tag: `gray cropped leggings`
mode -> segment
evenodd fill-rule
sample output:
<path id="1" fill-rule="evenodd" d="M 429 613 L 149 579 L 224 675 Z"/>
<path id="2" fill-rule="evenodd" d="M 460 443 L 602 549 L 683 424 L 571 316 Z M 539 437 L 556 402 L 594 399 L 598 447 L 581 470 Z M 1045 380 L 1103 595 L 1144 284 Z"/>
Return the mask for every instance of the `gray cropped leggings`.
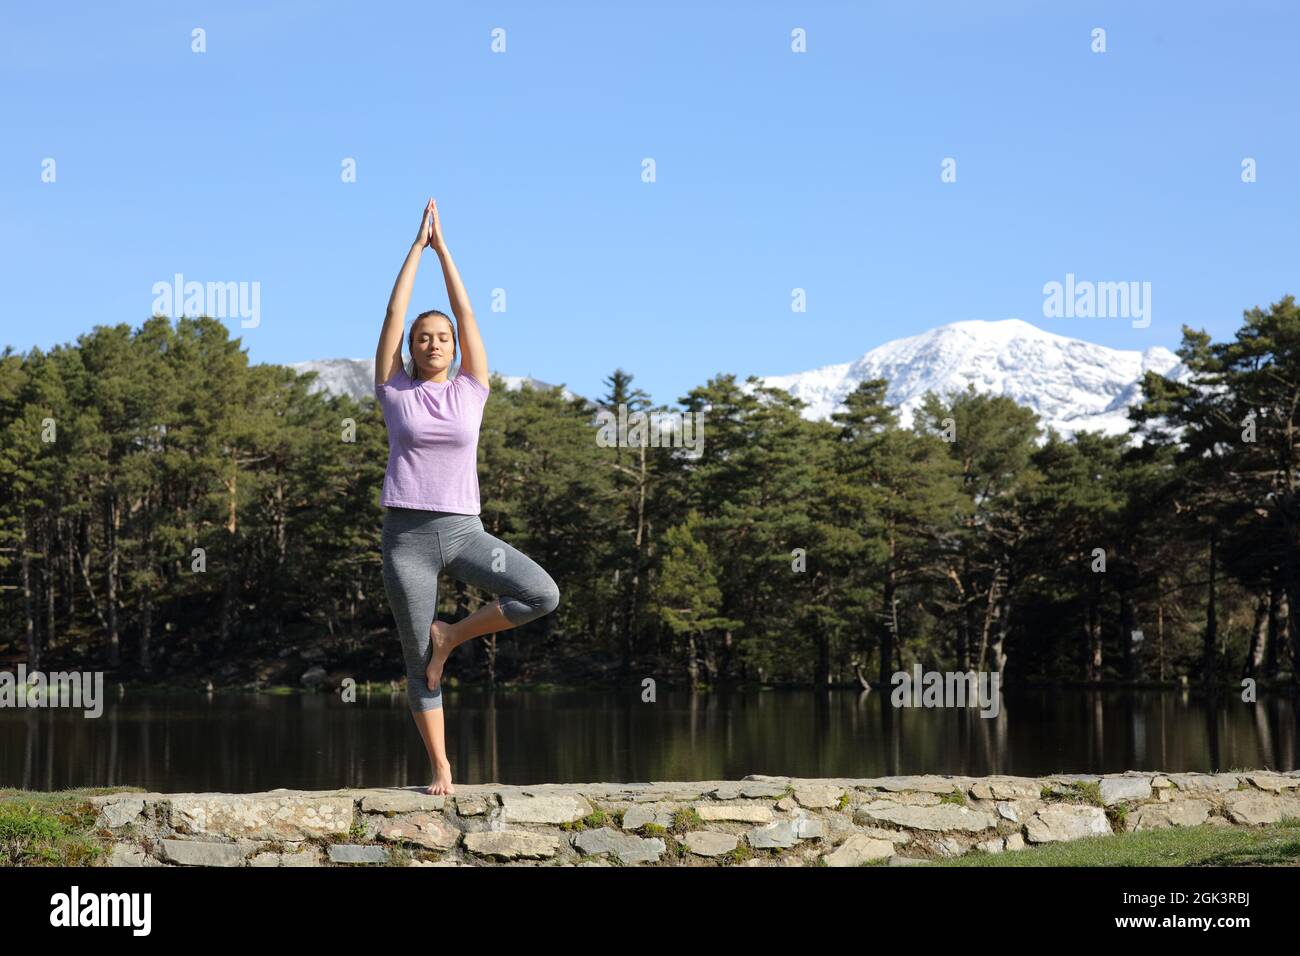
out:
<path id="1" fill-rule="evenodd" d="M 496 595 L 502 614 L 516 627 L 553 611 L 559 604 L 559 589 L 543 567 L 513 547 L 486 532 L 479 516 L 444 512 L 388 507 L 385 511 L 382 533 L 383 579 L 400 638 L 405 659 L 407 696 L 411 709 L 421 711 L 442 707 L 441 688 L 429 691 L 424 673 L 430 658 L 430 629 L 436 614 L 438 576 L 442 570 L 455 579 Z"/>

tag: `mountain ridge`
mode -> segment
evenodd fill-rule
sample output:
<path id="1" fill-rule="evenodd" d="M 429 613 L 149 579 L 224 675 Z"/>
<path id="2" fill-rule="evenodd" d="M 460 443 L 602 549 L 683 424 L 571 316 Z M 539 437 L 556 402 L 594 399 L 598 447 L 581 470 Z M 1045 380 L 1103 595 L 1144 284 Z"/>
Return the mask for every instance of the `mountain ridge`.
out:
<path id="1" fill-rule="evenodd" d="M 329 394 L 346 394 L 357 400 L 374 395 L 374 357 L 358 359 L 326 359 L 289 363 L 289 367 L 300 373 L 315 371 L 319 376 L 309 389 L 312 393 L 324 391 Z M 504 380 L 508 389 L 516 390 L 522 387 L 530 387 L 543 390 L 555 387 L 529 376 L 509 376 L 496 373 Z M 567 400 L 577 397 L 565 387 L 562 393 Z"/>
<path id="2" fill-rule="evenodd" d="M 898 410 L 901 425 L 908 427 L 927 390 L 946 397 L 973 384 L 978 392 L 1003 395 L 1037 411 L 1044 425 L 1053 427 L 1066 436 L 1085 429 L 1120 434 L 1128 432 L 1127 408 L 1141 399 L 1140 380 L 1146 370 L 1174 378 L 1186 373 L 1176 354 L 1158 345 L 1140 351 L 1115 349 L 1051 332 L 1019 319 L 958 321 L 874 347 L 856 360 L 784 375 L 757 377 L 765 385 L 780 388 L 808 403 L 802 415 L 811 420 L 827 420 L 859 382 L 878 377 L 888 382 L 886 400 Z"/>
<path id="3" fill-rule="evenodd" d="M 1141 350 L 1116 349 L 1055 333 L 1019 319 L 958 321 L 876 346 L 855 360 L 782 375 L 756 376 L 761 384 L 779 388 L 808 403 L 801 413 L 808 420 L 825 420 L 843 407 L 843 399 L 862 381 L 879 377 L 889 382 L 885 399 L 898 410 L 900 423 L 908 428 L 927 390 L 944 397 L 974 385 L 978 392 L 1007 396 L 1037 412 L 1043 425 L 1052 427 L 1067 437 L 1084 429 L 1124 435 L 1130 428 L 1126 410 L 1141 399 L 1140 380 L 1147 370 L 1182 381 L 1188 372 L 1173 352 L 1158 345 Z M 373 394 L 373 359 L 326 359 L 291 364 L 296 371 L 320 373 L 313 390 L 362 398 Z M 502 376 L 509 389 L 554 387 L 528 376 Z M 562 393 L 569 399 L 581 397 L 565 388 Z M 740 388 L 752 393 L 754 387 L 743 381 Z"/>

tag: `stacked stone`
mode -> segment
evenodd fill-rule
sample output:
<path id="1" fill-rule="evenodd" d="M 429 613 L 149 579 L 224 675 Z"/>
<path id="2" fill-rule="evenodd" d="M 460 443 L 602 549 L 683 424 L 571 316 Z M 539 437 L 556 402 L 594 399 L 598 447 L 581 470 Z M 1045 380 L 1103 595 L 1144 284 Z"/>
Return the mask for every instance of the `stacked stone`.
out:
<path id="1" fill-rule="evenodd" d="M 221 794 L 123 793 L 93 797 L 101 832 L 113 841 L 108 866 L 548 865 L 857 865 L 882 859 L 892 865 L 914 865 L 971 852 L 1000 853 L 1032 845 L 1137 830 L 1201 825 L 1254 826 L 1300 816 L 1300 772 L 1160 773 L 1131 771 L 1112 775 L 1055 775 L 1043 778 L 938 776 L 812 779 L 751 775 L 739 781 L 459 786 L 452 796 L 426 795 L 416 790 L 382 789 Z"/>

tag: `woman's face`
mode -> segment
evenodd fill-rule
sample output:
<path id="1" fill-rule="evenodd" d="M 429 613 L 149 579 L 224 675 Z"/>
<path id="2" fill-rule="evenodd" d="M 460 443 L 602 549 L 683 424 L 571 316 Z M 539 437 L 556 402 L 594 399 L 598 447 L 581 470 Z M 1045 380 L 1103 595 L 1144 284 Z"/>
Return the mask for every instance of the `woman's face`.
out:
<path id="1" fill-rule="evenodd" d="M 433 315 L 417 321 L 412 334 L 411 347 L 413 359 L 420 372 L 421 378 L 426 380 L 434 378 L 440 373 L 450 368 L 453 356 L 454 343 L 450 322 L 442 316 Z"/>

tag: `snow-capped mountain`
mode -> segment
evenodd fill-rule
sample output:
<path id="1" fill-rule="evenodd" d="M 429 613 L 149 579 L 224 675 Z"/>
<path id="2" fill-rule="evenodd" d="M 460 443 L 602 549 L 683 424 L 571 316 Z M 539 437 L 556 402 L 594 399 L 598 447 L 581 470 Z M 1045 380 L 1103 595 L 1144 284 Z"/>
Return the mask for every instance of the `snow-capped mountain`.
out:
<path id="1" fill-rule="evenodd" d="M 1182 381 L 1188 372 L 1173 352 L 1158 346 L 1143 351 L 1114 349 L 1048 332 L 1020 319 L 996 321 L 964 321 L 945 325 L 911 337 L 894 340 L 874 348 L 855 361 L 787 375 L 759 376 L 762 383 L 783 389 L 808 403 L 802 415 L 809 420 L 828 419 L 860 381 L 879 377 L 888 381 L 887 400 L 898 409 L 901 424 L 908 427 L 927 390 L 946 396 L 971 384 L 981 393 L 1003 395 L 1038 412 L 1042 425 L 1051 426 L 1067 437 L 1083 429 L 1121 435 L 1129 430 L 1126 409 L 1141 400 L 1140 379 L 1147 370 Z M 313 371 L 320 373 L 313 390 L 362 398 L 373 395 L 373 359 L 320 359 L 291 365 L 300 372 Z M 553 387 L 530 377 L 502 376 L 509 389 Z M 569 399 L 577 397 L 566 388 L 562 393 Z"/>
<path id="2" fill-rule="evenodd" d="M 842 399 L 862 381 L 879 377 L 888 381 L 887 400 L 898 409 L 901 423 L 908 427 L 927 390 L 944 396 L 973 384 L 978 392 L 1006 396 L 1038 412 L 1041 421 L 1067 436 L 1083 429 L 1121 435 L 1129 430 L 1126 409 L 1141 398 L 1139 380 L 1147 370 L 1176 379 L 1186 373 L 1175 353 L 1158 346 L 1141 351 L 1113 349 L 1048 332 L 1018 318 L 999 321 L 961 321 L 880 345 L 854 361 L 787 375 L 760 377 L 764 384 L 781 388 L 809 403 L 802 413 L 809 420 L 827 419 L 833 411 L 842 410 Z"/>
<path id="3" fill-rule="evenodd" d="M 374 357 L 366 359 L 330 359 L 291 363 L 290 367 L 301 373 L 312 371 L 320 373 L 310 389 L 313 393 L 323 391 L 332 395 L 346 394 L 359 401 L 368 396 L 374 396 Z M 515 390 L 525 386 L 543 390 L 553 387 L 531 377 L 509 376 L 501 375 L 508 389 Z M 562 393 L 566 399 L 573 399 L 575 395 L 566 388 Z"/>

